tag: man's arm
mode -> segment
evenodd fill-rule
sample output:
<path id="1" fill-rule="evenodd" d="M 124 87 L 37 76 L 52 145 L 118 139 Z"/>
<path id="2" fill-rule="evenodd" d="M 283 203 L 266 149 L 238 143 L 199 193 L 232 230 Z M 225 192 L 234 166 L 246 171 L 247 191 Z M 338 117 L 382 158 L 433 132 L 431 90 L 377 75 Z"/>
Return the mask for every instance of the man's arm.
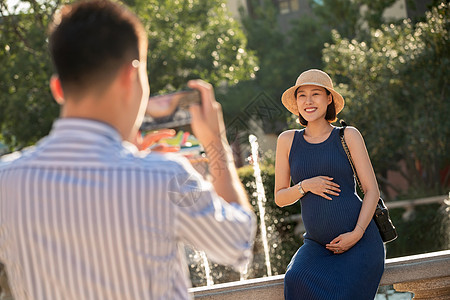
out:
<path id="1" fill-rule="evenodd" d="M 226 137 L 226 133 L 221 106 L 215 99 L 213 88 L 210 84 L 200 80 L 193 80 L 188 83 L 189 87 L 200 90 L 202 98 L 202 105 L 192 105 L 190 109 L 192 117 L 192 127 L 194 134 L 202 144 L 209 159 L 209 169 L 212 179 L 212 183 L 218 195 L 222 197 L 227 202 L 231 203 L 235 202 L 248 209 L 251 209 L 246 193 L 239 179 L 234 163 L 232 152 Z"/>
<path id="2" fill-rule="evenodd" d="M 221 106 L 215 99 L 212 85 L 200 80 L 188 82 L 189 87 L 200 90 L 203 104 L 190 106 L 190 110 L 192 117 L 192 127 L 194 134 L 203 145 L 209 160 L 209 170 L 211 177 L 211 183 L 205 181 L 202 176 L 195 171 L 191 165 L 185 163 L 183 168 L 190 178 L 190 182 L 187 189 L 194 191 L 197 197 L 192 206 L 180 206 L 177 210 L 177 235 L 180 240 L 192 245 L 200 250 L 204 250 L 209 257 L 215 262 L 234 266 L 236 268 L 244 266 L 252 258 L 252 248 L 256 230 L 256 219 L 245 191 L 240 181 L 235 167 L 231 149 L 227 141 Z"/>
<path id="3" fill-rule="evenodd" d="M 228 203 L 219 197 L 211 183 L 203 178 L 192 166 L 188 161 L 179 159 L 182 168 L 176 175 L 178 179 L 172 182 L 183 182 L 183 186 L 178 186 L 180 201 L 172 201 L 177 205 L 176 212 L 176 235 L 179 240 L 187 244 L 193 245 L 196 249 L 205 251 L 209 258 L 218 263 L 232 266 L 236 268 L 244 266 L 252 258 L 252 248 L 256 230 L 256 219 L 253 212 L 244 208 L 237 202 Z"/>

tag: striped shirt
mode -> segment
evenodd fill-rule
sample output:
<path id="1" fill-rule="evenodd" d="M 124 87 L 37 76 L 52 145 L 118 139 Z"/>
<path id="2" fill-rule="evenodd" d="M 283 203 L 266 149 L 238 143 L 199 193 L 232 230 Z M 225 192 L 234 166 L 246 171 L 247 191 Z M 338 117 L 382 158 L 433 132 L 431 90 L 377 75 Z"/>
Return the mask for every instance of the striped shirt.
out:
<path id="1" fill-rule="evenodd" d="M 144 155 L 138 152 L 135 146 L 122 141 L 118 131 L 106 124 L 91 120 L 66 118 L 57 120 L 54 124 L 51 133 L 32 149 L 3 157 L 0 166 L 0 259 L 5 265 L 15 300 L 27 299 L 188 299 L 189 278 L 180 245 L 187 243 L 204 252 L 214 261 L 236 267 L 244 266 L 251 257 L 251 249 L 255 231 L 255 219 L 253 213 L 226 202 L 215 193 L 213 186 L 197 173 L 186 159 L 176 154 L 154 154 Z"/>

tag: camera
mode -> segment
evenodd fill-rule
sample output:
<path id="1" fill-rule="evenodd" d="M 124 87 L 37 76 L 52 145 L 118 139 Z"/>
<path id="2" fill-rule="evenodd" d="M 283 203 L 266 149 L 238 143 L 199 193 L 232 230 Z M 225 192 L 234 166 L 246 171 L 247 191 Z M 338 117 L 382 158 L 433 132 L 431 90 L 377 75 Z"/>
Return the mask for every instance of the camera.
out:
<path id="1" fill-rule="evenodd" d="M 166 128 L 176 128 L 191 124 L 191 116 L 188 109 L 191 104 L 201 104 L 201 96 L 199 90 L 185 90 L 178 92 L 150 97 L 148 103 L 145 116 L 141 128 L 142 131 L 148 131 Z"/>

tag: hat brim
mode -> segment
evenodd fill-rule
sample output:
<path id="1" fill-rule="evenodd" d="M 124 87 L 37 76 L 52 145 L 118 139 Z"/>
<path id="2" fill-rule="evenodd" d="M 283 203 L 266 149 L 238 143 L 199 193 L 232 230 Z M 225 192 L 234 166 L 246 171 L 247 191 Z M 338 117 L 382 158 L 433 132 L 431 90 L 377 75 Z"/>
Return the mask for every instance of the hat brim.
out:
<path id="1" fill-rule="evenodd" d="M 282 96 L 282 102 L 285 107 L 292 113 L 299 116 L 299 113 L 296 99 L 295 94 L 296 89 L 302 86 L 309 85 L 319 86 L 324 88 L 328 90 L 333 96 L 334 103 L 337 115 L 342 110 L 345 104 L 344 98 L 337 92 L 333 89 L 329 87 L 320 84 L 314 83 L 301 83 L 303 84 L 293 86 L 285 91 Z"/>

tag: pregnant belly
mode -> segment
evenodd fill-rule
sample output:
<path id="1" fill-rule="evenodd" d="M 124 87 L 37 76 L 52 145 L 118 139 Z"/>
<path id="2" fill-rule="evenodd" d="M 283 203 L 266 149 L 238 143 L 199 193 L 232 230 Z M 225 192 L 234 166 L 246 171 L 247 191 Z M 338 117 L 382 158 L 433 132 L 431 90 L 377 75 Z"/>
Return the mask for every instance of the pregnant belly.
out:
<path id="1" fill-rule="evenodd" d="M 341 194 L 339 197 L 332 197 L 334 200 L 327 200 L 320 196 L 313 194 L 308 194 L 301 200 L 302 215 L 303 222 L 306 230 L 305 238 L 309 238 L 324 245 L 328 243 L 340 234 L 352 231 L 356 224 L 360 211 L 362 203 L 357 196 L 353 194 L 346 196 Z"/>

